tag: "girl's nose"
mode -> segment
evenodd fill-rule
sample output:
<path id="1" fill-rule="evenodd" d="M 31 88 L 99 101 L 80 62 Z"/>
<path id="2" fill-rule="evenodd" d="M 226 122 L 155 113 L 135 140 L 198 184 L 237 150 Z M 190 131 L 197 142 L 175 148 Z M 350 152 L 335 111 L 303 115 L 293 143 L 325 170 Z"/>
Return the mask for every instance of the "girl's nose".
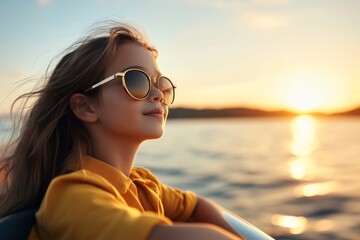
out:
<path id="1" fill-rule="evenodd" d="M 158 102 L 162 103 L 164 98 L 163 92 L 158 89 L 158 88 L 153 85 L 152 85 L 151 89 L 150 94 L 148 97 L 148 100 L 152 102 Z"/>

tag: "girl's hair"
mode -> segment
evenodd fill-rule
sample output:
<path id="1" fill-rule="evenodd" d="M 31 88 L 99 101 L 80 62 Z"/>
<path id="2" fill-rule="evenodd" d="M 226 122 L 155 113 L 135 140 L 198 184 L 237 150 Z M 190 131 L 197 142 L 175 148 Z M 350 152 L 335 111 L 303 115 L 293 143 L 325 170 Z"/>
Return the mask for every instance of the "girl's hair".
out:
<path id="1" fill-rule="evenodd" d="M 74 93 L 80 92 L 104 78 L 104 70 L 113 57 L 118 46 L 125 42 L 134 42 L 148 49 L 156 58 L 157 54 L 156 49 L 150 46 L 143 34 L 128 25 L 112 22 L 111 25 L 98 28 L 95 34 L 90 35 L 84 39 L 74 44 L 64 52 L 64 55 L 47 78 L 45 73 L 45 84 L 30 92 L 22 95 L 15 100 L 11 108 L 11 114 L 14 109 L 14 104 L 22 100 L 23 104 L 19 106 L 20 117 L 17 121 L 17 126 L 21 126 L 18 136 L 10 139 L 8 144 L 3 147 L 0 165 L 0 217 L 27 208 L 38 206 L 42 199 L 50 182 L 54 177 L 66 173 L 72 165 L 81 168 L 82 157 L 91 152 L 91 146 L 90 139 L 83 126 L 70 109 L 69 100 Z M 95 98 L 99 95 L 97 89 L 86 94 L 90 97 Z M 36 102 L 26 111 L 28 101 L 35 97 Z M 16 131 L 15 123 L 13 130 L 13 137 Z"/>

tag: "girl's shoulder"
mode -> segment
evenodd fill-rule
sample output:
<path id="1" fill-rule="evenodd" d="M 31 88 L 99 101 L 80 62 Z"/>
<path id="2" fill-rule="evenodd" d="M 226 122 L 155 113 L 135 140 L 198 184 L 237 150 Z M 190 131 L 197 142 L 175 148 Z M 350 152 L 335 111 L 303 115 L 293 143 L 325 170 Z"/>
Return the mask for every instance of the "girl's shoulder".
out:
<path id="1" fill-rule="evenodd" d="M 134 166 L 131 172 L 130 177 L 133 180 L 137 180 L 137 179 L 153 181 L 154 182 L 159 183 L 159 181 L 155 174 L 151 172 L 151 170 L 147 168 L 143 167 L 136 166 L 135 168 Z"/>
<path id="2" fill-rule="evenodd" d="M 87 186 L 90 186 L 103 189 L 104 190 L 111 192 L 113 192 L 113 187 L 109 180 L 105 178 L 105 177 L 98 174 L 84 169 L 79 169 L 81 170 L 74 171 L 57 177 L 52 180 L 48 188 L 48 191 L 54 190 L 58 191 L 60 189 L 59 188 L 71 190 L 71 189 L 84 188 Z"/>
<path id="3" fill-rule="evenodd" d="M 75 171 L 57 177 L 52 180 L 45 194 L 45 198 L 52 199 L 57 199 L 57 201 L 66 201 L 66 199 L 81 199 L 86 198 L 103 196 L 108 194 L 112 195 L 117 199 L 122 199 L 121 193 L 125 192 L 129 185 L 131 181 L 130 179 L 124 177 L 123 179 L 115 178 L 108 178 L 97 173 L 94 173 L 88 170 L 83 169 Z"/>

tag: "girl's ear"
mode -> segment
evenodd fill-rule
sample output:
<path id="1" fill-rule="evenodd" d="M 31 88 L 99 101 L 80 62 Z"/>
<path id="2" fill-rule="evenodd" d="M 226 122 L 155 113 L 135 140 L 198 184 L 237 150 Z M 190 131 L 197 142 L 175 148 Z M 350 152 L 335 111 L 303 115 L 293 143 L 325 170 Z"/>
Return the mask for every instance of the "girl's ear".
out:
<path id="1" fill-rule="evenodd" d="M 98 121 L 98 117 L 93 103 L 88 97 L 83 94 L 79 93 L 74 93 L 70 98 L 70 107 L 75 116 L 81 120 L 88 123 L 92 123 Z"/>

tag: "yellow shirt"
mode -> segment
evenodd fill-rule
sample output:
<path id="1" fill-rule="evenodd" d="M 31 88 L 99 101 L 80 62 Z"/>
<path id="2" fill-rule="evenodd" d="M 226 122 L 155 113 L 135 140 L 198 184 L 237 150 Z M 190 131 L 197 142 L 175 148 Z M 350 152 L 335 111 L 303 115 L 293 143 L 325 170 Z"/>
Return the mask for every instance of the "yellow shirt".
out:
<path id="1" fill-rule="evenodd" d="M 190 218 L 196 203 L 196 195 L 191 192 L 185 192 L 163 185 L 149 170 L 137 167 L 133 168 L 129 177 L 125 176 L 121 171 L 106 163 L 86 156 L 84 169 L 55 178 L 49 186 L 36 217 L 37 223 L 32 229 L 29 239 L 122 239 L 140 240 L 146 239 L 154 226 L 161 223 L 170 224 L 174 221 L 185 221 Z"/>

